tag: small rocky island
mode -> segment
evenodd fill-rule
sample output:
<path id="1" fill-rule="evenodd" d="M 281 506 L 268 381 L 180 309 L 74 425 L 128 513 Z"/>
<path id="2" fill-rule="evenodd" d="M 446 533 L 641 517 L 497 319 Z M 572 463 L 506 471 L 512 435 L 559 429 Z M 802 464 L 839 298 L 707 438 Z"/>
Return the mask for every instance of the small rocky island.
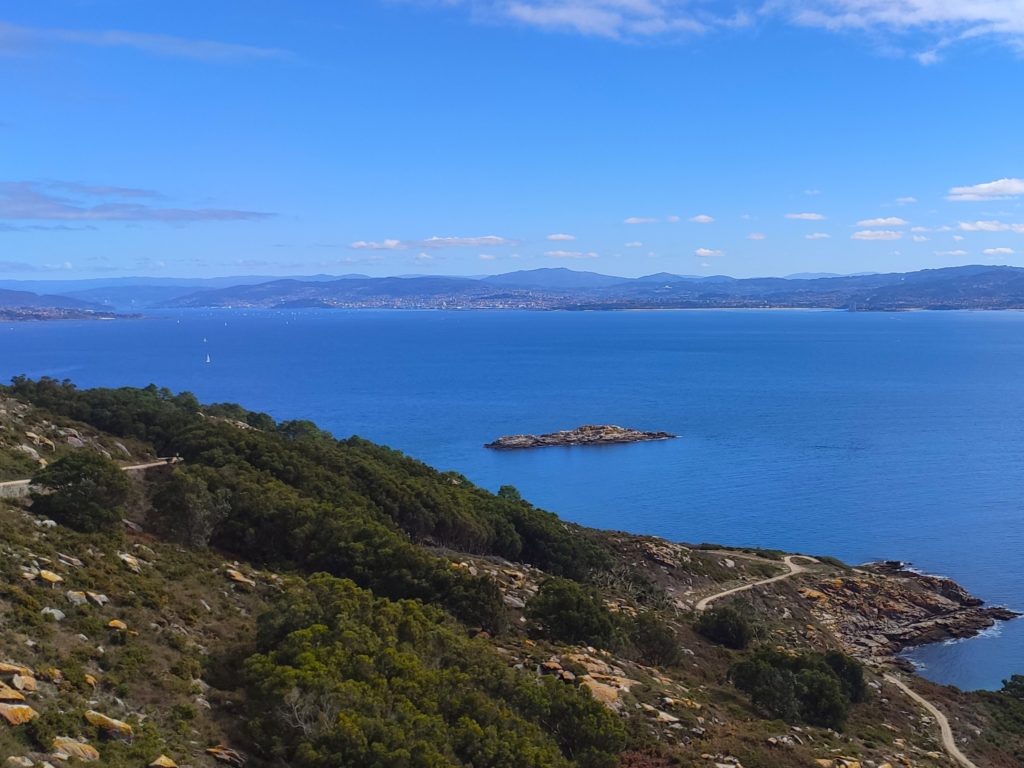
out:
<path id="1" fill-rule="evenodd" d="M 625 428 L 613 425 L 584 425 L 575 429 L 537 435 L 522 434 L 505 436 L 486 444 L 486 448 L 498 450 L 508 450 L 560 446 L 603 445 L 673 439 L 676 435 L 662 431 L 652 432 Z"/>

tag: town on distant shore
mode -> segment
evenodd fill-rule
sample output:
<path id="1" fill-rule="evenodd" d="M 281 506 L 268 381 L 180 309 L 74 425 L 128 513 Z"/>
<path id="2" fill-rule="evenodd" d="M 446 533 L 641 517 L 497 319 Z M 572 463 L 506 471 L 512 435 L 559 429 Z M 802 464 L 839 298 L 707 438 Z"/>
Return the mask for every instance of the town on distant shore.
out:
<path id="1" fill-rule="evenodd" d="M 1024 267 L 972 265 L 903 273 L 840 275 L 820 273 L 758 278 L 680 275 L 663 272 L 632 279 L 561 268 L 534 269 L 481 277 L 426 276 L 374 277 L 358 274 L 338 276 L 320 275 L 284 278 L 269 276 L 202 278 L 125 278 L 67 281 L 0 281 L 0 308 L 25 310 L 46 308 L 90 312 L 136 312 L 149 309 L 218 308 L 301 309 L 308 308 L 469 310 L 473 309 L 586 310 L 753 308 L 835 309 L 852 311 L 981 310 L 1024 309 Z"/>

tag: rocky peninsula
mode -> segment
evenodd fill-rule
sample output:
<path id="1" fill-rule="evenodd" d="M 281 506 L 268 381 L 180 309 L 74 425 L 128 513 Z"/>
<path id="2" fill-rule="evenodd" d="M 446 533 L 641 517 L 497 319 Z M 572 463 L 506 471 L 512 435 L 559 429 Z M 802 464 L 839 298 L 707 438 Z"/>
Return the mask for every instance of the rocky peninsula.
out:
<path id="1" fill-rule="evenodd" d="M 492 442 L 485 444 L 486 448 L 498 450 L 509 450 L 561 446 L 604 445 L 673 439 L 676 435 L 662 431 L 643 431 L 612 425 L 584 425 L 575 429 L 537 435 L 525 434 L 503 436 Z"/>

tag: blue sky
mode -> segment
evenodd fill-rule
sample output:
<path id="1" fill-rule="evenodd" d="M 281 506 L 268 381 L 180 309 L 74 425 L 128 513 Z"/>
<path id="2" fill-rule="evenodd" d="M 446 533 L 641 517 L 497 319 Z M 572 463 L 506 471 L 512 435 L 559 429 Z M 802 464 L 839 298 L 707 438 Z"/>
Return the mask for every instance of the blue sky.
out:
<path id="1" fill-rule="evenodd" d="M 689 0 L 234 0 L 141 3 L 124 0 L 0 2 L 0 277 L 36 279 L 130 275 L 329 274 L 478 274 L 557 266 L 632 276 L 662 271 L 685 274 L 782 275 L 798 272 L 898 271 L 967 263 L 1024 263 L 1024 0 L 769 0 L 759 3 Z"/>

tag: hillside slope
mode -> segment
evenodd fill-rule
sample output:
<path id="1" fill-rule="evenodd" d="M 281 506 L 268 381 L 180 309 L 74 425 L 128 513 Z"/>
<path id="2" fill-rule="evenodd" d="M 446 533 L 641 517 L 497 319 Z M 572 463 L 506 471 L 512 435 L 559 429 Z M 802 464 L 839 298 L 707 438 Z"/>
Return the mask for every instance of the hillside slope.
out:
<path id="1" fill-rule="evenodd" d="M 21 725 L 0 725 L 0 759 L 10 756 L 38 764 L 60 750 L 98 755 L 103 766 L 145 766 L 163 754 L 181 766 L 650 766 L 951 765 L 933 721 L 882 675 L 909 628 L 930 617 L 980 627 L 992 620 L 966 593 L 886 568 L 855 571 L 826 558 L 804 559 L 795 574 L 711 602 L 707 612 L 694 609 L 704 598 L 786 574 L 781 553 L 698 547 L 571 526 L 529 505 L 510 487 L 493 496 L 455 473 L 441 473 L 402 455 L 357 439 L 337 441 L 306 422 L 277 423 L 235 406 L 200 406 L 194 398 L 157 389 L 79 390 L 58 382 L 18 380 L 0 396 L 4 444 L 21 444 L 25 431 L 57 443 L 49 467 L 68 456 L 109 454 L 120 461 L 179 454 L 184 462 L 135 474 L 122 514 L 128 522 L 97 533 L 80 533 L 39 515 L 44 498 L 0 500 L 0 691 L 8 721 L 26 706 L 38 715 Z M 907 676 L 908 683 L 947 713 L 960 746 L 978 766 L 1017 766 L 1024 751 L 1024 704 L 1009 694 L 967 695 Z M 888 630 L 892 646 L 856 647 L 856 637 Z M 750 633 L 744 649 L 720 630 L 731 620 Z M 752 681 L 763 672 L 780 681 L 770 701 Z M 864 603 L 886 607 L 885 625 L 870 625 Z M 856 653 L 868 665 L 864 669 L 838 651 Z"/>

